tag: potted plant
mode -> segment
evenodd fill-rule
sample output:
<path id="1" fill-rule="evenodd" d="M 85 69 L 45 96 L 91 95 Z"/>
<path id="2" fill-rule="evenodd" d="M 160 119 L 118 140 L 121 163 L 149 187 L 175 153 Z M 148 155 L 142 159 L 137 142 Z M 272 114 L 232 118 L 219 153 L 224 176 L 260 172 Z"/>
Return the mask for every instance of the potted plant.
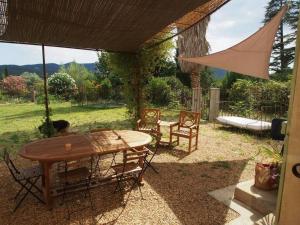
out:
<path id="1" fill-rule="evenodd" d="M 269 159 L 268 162 L 262 163 L 257 163 L 255 169 L 255 182 L 254 186 L 260 189 L 267 190 L 272 190 L 278 188 L 280 177 L 280 172 L 282 161 L 282 155 L 281 155 L 279 150 L 265 147 L 261 147 L 261 152 Z"/>

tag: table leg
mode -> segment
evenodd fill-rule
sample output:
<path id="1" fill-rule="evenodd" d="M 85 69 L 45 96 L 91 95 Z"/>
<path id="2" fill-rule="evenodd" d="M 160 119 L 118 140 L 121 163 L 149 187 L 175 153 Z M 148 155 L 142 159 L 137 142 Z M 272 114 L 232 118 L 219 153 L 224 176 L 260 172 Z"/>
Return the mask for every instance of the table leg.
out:
<path id="1" fill-rule="evenodd" d="M 52 164 L 50 163 L 42 163 L 43 171 L 44 177 L 43 175 L 42 184 L 42 188 L 45 201 L 47 207 L 50 209 L 52 208 L 52 200 L 50 190 L 51 186 L 50 175 L 50 171 Z"/>

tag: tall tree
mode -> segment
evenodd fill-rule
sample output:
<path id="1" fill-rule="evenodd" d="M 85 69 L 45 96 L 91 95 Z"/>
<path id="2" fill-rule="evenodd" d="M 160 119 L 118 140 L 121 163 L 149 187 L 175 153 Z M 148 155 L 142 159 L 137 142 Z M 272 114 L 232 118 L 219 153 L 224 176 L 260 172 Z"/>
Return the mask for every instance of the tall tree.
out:
<path id="1" fill-rule="evenodd" d="M 290 64 L 294 61 L 295 53 L 295 45 L 294 43 L 296 38 L 297 26 L 299 12 L 300 0 L 270 0 L 266 8 L 265 14 L 265 18 L 263 22 L 266 23 L 270 21 L 282 7 L 282 6 L 289 3 L 289 9 L 286 14 L 280 26 L 276 35 L 275 40 L 273 47 L 272 59 L 270 63 L 270 69 L 273 71 L 278 73 L 283 72 L 288 69 Z"/>
<path id="2" fill-rule="evenodd" d="M 4 70 L 4 74 L 3 78 L 5 78 L 9 76 L 9 74 L 7 66 L 5 66 Z"/>
<path id="3" fill-rule="evenodd" d="M 209 44 L 206 38 L 206 32 L 209 20 L 209 17 L 207 17 L 189 29 L 185 31 L 178 37 L 177 42 L 178 52 L 180 56 L 190 57 L 201 56 L 207 54 L 209 50 Z M 186 62 L 181 60 L 179 61 L 182 72 L 189 73 L 191 77 L 191 84 L 192 88 L 200 87 L 200 77 L 199 72 L 204 69 L 204 66 L 198 64 Z M 180 27 L 178 30 L 180 31 Z"/>

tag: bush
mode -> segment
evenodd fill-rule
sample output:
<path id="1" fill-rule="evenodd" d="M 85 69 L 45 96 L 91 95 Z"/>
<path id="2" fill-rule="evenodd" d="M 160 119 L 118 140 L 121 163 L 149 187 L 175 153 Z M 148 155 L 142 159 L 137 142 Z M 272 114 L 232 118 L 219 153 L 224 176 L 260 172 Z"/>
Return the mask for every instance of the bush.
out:
<path id="1" fill-rule="evenodd" d="M 63 98 L 65 100 L 70 100 L 70 98 L 76 95 L 77 91 L 77 87 L 75 81 L 71 76 L 66 73 L 54 73 L 54 74 L 49 77 L 51 78 L 48 78 L 49 92 L 59 98 Z"/>
<path id="2" fill-rule="evenodd" d="M 229 101 L 233 102 L 231 105 L 231 110 L 238 113 L 242 115 L 250 113 L 252 111 L 259 110 L 260 112 L 262 106 L 271 106 L 270 110 L 275 110 L 275 107 L 280 107 L 279 110 L 283 113 L 287 110 L 289 101 L 290 87 L 290 82 L 281 82 L 272 80 L 266 81 L 254 81 L 248 80 L 242 79 L 244 80 L 238 80 L 234 83 L 229 91 Z"/>
<path id="3" fill-rule="evenodd" d="M 107 78 L 105 78 L 105 79 L 101 81 L 100 88 L 100 94 L 103 99 L 109 99 L 111 96 L 112 90 L 112 86 L 111 81 Z"/>
<path id="4" fill-rule="evenodd" d="M 26 82 L 24 78 L 19 76 L 9 76 L 5 78 L 4 78 L 2 82 L 2 87 L 5 93 L 11 96 L 15 96 L 19 97 L 26 94 L 27 92 L 27 87 Z"/>
<path id="5" fill-rule="evenodd" d="M 171 86 L 167 83 L 166 79 L 158 77 L 152 77 L 149 82 L 146 88 L 147 96 L 147 100 L 148 98 L 149 102 L 155 105 L 162 106 L 168 106 L 171 101 Z"/>

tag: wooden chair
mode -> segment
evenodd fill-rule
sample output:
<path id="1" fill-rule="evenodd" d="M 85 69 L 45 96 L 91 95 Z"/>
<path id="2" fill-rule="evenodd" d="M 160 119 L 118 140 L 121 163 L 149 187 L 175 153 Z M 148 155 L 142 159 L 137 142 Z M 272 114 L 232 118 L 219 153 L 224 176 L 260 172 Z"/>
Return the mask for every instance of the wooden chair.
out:
<path id="1" fill-rule="evenodd" d="M 174 143 L 173 140 L 173 136 L 177 136 L 177 140 L 175 142 L 178 146 L 179 144 L 179 137 L 188 138 L 189 140 L 189 145 L 188 149 L 190 153 L 191 152 L 192 146 L 192 138 L 196 138 L 195 150 L 197 149 L 198 145 L 199 122 L 200 120 L 200 113 L 196 112 L 182 111 L 181 110 L 179 118 L 179 122 L 176 123 L 171 125 L 170 130 L 170 144 Z"/>
<path id="2" fill-rule="evenodd" d="M 123 183 L 129 180 L 133 180 L 133 185 L 132 183 L 131 189 L 133 189 L 135 185 L 138 185 L 139 190 L 142 196 L 142 194 L 141 189 L 139 183 L 140 185 L 140 179 L 144 171 L 145 165 L 145 160 L 148 155 L 149 150 L 145 146 L 142 150 L 138 150 L 133 148 L 123 153 L 123 163 L 114 165 L 113 164 L 112 168 L 115 172 L 115 175 L 114 175 L 117 180 L 117 185 L 115 191 L 115 192 L 119 190 L 119 191 L 123 190 Z"/>
<path id="3" fill-rule="evenodd" d="M 144 173 L 149 166 L 154 172 L 158 174 L 159 173 L 155 167 L 151 164 L 153 159 L 157 153 L 159 148 L 160 142 L 162 135 L 161 133 L 151 132 L 150 134 L 154 140 L 155 141 L 154 146 L 151 151 L 149 148 L 148 157 L 145 158 L 145 162 Z M 149 147 L 150 149 L 150 146 Z"/>
<path id="4" fill-rule="evenodd" d="M 143 132 L 149 133 L 153 131 L 158 132 L 159 134 L 160 130 L 160 124 L 159 126 L 160 121 L 160 117 L 161 113 L 159 109 L 148 108 L 144 108 L 141 114 L 141 118 L 137 121 L 137 130 Z"/>
<path id="5" fill-rule="evenodd" d="M 66 205 L 67 213 L 67 219 L 70 219 L 71 214 L 73 214 L 83 210 L 89 207 L 94 211 L 94 207 L 90 191 L 92 177 L 95 175 L 95 167 L 93 164 L 94 160 L 92 155 L 91 157 L 84 159 L 85 162 L 89 162 L 90 166 L 83 166 L 80 160 L 68 161 L 64 161 L 64 171 L 58 174 L 59 179 L 62 183 L 63 192 L 62 199 L 62 203 Z M 84 198 L 88 197 L 89 203 L 90 205 L 86 207 L 82 207 L 79 209 L 75 210 L 73 206 L 71 208 L 69 205 L 70 202 L 74 202 L 74 198 L 70 197 L 68 200 L 66 196 L 72 194 L 72 192 L 78 191 L 80 190 L 79 194 L 83 194 Z M 77 198 L 77 202 L 81 202 Z"/>

